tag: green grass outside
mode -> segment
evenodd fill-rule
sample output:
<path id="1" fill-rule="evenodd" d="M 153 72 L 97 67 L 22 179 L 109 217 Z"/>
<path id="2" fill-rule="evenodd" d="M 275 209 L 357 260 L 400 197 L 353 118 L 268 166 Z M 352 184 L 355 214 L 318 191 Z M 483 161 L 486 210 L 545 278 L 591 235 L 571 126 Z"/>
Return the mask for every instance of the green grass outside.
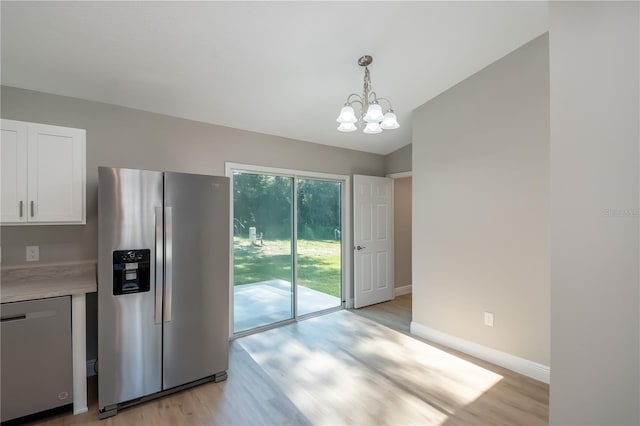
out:
<path id="1" fill-rule="evenodd" d="M 239 285 L 275 279 L 291 281 L 291 242 L 287 240 L 264 240 L 264 246 L 256 246 L 251 244 L 247 238 L 234 237 L 234 285 Z M 325 240 L 298 240 L 298 284 L 340 298 L 341 266 L 341 246 L 339 241 Z"/>

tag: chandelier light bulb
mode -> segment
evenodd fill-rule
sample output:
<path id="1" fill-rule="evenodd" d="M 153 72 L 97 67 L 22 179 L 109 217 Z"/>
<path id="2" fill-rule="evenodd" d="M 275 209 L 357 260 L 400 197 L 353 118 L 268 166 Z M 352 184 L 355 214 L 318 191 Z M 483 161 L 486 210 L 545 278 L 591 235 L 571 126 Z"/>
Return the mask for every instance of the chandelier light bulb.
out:
<path id="1" fill-rule="evenodd" d="M 378 123 L 383 120 L 384 116 L 382 112 L 382 109 L 380 105 L 375 103 L 369 105 L 368 109 L 364 118 L 364 122 L 370 123 L 374 122 Z"/>
<path id="2" fill-rule="evenodd" d="M 368 122 L 363 132 L 363 133 L 370 134 L 375 134 L 380 133 L 382 132 L 382 128 L 380 126 L 378 122 Z"/>
<path id="3" fill-rule="evenodd" d="M 398 121 L 397 123 L 397 118 L 394 112 L 390 111 L 384 115 L 384 118 L 380 124 L 380 127 L 385 130 L 391 130 L 396 129 L 400 127 Z"/>
<path id="4" fill-rule="evenodd" d="M 357 116 L 356 118 L 353 108 L 349 105 L 347 105 L 342 108 L 338 117 L 336 120 L 339 123 L 356 123 L 357 121 Z"/>
<path id="5" fill-rule="evenodd" d="M 338 126 L 337 130 L 343 132 L 352 132 L 357 130 L 357 126 L 353 123 L 342 123 Z"/>

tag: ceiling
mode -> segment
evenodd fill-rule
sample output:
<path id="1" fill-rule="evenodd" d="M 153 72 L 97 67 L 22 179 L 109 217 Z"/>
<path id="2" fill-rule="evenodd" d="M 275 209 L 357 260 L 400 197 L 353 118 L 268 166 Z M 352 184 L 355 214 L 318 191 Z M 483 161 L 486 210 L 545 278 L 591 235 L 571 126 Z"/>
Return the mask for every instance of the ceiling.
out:
<path id="1" fill-rule="evenodd" d="M 423 103 L 548 30 L 547 2 L 361 2 L 179 2 L 1 2 L 1 84 L 107 103 L 300 140 L 382 154 L 387 154 L 411 142 L 411 112 Z M 370 72 L 374 91 L 391 101 L 402 128 L 375 135 L 337 132 L 335 119 L 348 94 L 362 92 L 363 72 L 356 60 L 365 53 L 373 56 Z"/>

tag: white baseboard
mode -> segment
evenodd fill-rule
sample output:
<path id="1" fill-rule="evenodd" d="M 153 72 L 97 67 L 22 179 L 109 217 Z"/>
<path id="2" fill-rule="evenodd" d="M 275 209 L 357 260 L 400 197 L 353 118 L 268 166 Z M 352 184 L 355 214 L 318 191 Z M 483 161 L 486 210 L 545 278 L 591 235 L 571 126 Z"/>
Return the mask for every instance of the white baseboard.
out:
<path id="1" fill-rule="evenodd" d="M 95 369 L 95 365 L 97 361 L 96 359 L 90 359 L 92 360 L 87 360 L 86 365 L 87 378 L 88 377 L 97 375 L 96 374 Z"/>
<path id="2" fill-rule="evenodd" d="M 412 321 L 410 328 L 410 332 L 415 335 L 442 345 L 503 367 L 548 384 L 550 383 L 550 367 L 545 365 L 541 364 L 503 352 L 442 332 Z"/>
<path id="3" fill-rule="evenodd" d="M 408 285 L 397 287 L 395 287 L 395 296 L 398 296 L 412 293 L 412 285 L 410 284 Z"/>

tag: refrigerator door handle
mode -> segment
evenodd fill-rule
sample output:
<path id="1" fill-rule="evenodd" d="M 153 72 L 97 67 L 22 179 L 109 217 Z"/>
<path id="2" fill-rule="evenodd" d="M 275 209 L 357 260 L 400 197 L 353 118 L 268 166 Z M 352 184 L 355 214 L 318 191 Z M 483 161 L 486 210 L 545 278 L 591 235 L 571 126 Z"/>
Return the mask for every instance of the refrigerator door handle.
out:
<path id="1" fill-rule="evenodd" d="M 164 240 L 165 244 L 165 279 L 164 310 L 164 322 L 171 322 L 172 298 L 172 207 L 165 207 L 165 230 L 164 228 L 165 236 Z"/>
<path id="2" fill-rule="evenodd" d="M 164 273 L 163 268 L 163 246 L 164 240 L 163 207 L 156 207 L 155 210 L 155 280 L 154 323 L 157 324 L 162 324 L 162 304 L 163 282 L 163 277 Z"/>

